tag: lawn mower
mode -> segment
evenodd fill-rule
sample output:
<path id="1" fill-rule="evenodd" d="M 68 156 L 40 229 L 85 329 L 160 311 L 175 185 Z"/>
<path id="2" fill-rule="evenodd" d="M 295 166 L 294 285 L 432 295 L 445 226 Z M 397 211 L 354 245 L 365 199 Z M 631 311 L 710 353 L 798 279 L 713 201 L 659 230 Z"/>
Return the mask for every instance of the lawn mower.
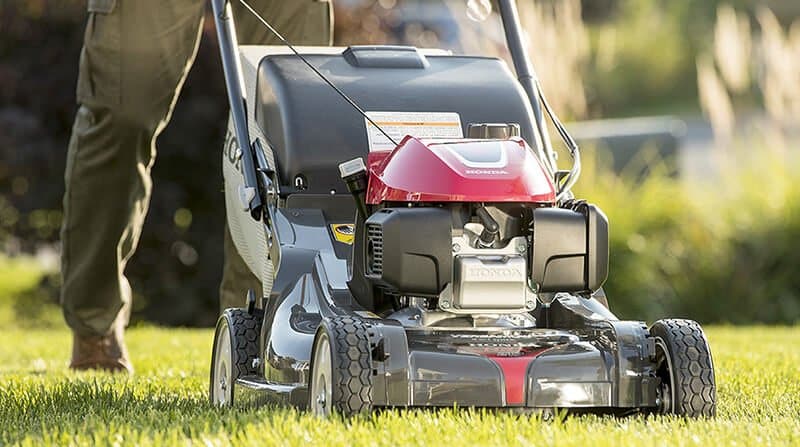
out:
<path id="1" fill-rule="evenodd" d="M 599 207 L 574 197 L 571 190 L 580 173 L 580 151 L 545 99 L 525 48 L 516 1 L 497 1 L 515 73 L 499 58 L 456 55 L 447 51 L 400 46 L 293 47 L 244 0 L 238 0 L 287 45 L 281 46 L 238 46 L 229 0 L 212 0 L 230 105 L 230 122 L 222 154 L 228 227 L 236 249 L 264 289 L 243 293 L 242 308 L 225 309 L 216 326 L 210 377 L 210 401 L 217 406 L 276 404 L 308 409 L 315 414 L 348 416 L 383 408 L 479 407 L 528 411 L 567 411 L 624 414 L 643 412 L 711 418 L 716 410 L 714 366 L 705 334 L 696 322 L 679 319 L 660 320 L 648 327 L 641 321 L 621 321 L 610 311 L 602 286 L 609 272 L 609 222 Z M 545 116 L 568 148 L 574 162 L 570 170 L 558 170 Z"/>

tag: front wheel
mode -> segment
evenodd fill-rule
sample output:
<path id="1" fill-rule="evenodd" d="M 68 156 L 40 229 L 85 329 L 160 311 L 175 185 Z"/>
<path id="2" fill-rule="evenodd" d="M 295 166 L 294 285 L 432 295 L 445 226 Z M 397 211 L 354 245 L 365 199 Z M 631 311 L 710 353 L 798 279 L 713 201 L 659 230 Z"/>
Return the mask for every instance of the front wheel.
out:
<path id="1" fill-rule="evenodd" d="M 368 327 L 362 320 L 351 317 L 336 317 L 324 320 L 318 328 L 312 350 L 311 375 L 309 387 L 309 408 L 313 414 L 326 417 L 335 412 L 347 417 L 371 410 L 373 397 L 372 364 Z"/>
<path id="2" fill-rule="evenodd" d="M 712 358 L 707 339 L 700 325 L 695 321 L 679 319 L 668 319 L 655 322 L 650 329 L 650 335 L 655 338 L 656 374 L 661 382 L 658 390 L 659 412 L 665 414 L 673 414 L 690 417 L 714 417 L 716 412 L 716 394 L 715 377 Z"/>
<path id="3" fill-rule="evenodd" d="M 261 328 L 261 317 L 257 315 L 251 315 L 245 309 L 226 309 L 219 319 L 216 327 L 212 355 L 209 396 L 212 405 L 222 407 L 233 405 L 235 383 L 238 378 L 258 373 L 253 361 L 258 355 L 258 344 Z"/>

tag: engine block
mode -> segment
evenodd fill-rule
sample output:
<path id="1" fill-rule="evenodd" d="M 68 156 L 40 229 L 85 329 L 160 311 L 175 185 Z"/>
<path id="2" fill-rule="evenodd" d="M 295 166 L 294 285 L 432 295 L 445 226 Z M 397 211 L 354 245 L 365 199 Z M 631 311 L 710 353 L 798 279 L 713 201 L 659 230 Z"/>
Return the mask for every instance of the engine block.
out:
<path id="1" fill-rule="evenodd" d="M 470 243 L 468 235 L 453 237 L 454 263 L 454 274 L 452 287 L 445 291 L 439 301 L 439 307 L 443 310 L 454 313 L 509 313 L 531 311 L 535 306 L 535 298 L 528 289 L 527 278 L 527 241 L 525 237 L 513 238 L 505 247 L 496 249 L 474 248 Z"/>

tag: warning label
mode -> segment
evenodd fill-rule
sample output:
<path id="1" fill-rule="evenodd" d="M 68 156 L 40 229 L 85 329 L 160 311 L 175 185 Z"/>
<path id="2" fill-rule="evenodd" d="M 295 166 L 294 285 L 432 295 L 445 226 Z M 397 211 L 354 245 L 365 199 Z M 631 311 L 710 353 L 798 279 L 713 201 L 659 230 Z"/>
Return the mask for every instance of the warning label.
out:
<path id="1" fill-rule="evenodd" d="M 408 135 L 418 138 L 429 138 L 457 139 L 463 138 L 463 134 L 460 117 L 458 113 L 434 112 L 367 112 L 367 116 L 371 119 L 393 139 L 398 143 Z M 377 127 L 365 119 L 370 151 L 380 151 L 393 150 L 395 146 Z"/>

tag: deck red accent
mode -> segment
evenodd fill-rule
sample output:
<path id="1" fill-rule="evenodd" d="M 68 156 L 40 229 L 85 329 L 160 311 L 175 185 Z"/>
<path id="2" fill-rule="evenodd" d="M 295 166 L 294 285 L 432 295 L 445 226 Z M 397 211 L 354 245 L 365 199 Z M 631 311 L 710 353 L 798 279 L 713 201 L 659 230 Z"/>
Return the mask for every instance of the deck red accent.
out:
<path id="1" fill-rule="evenodd" d="M 527 379 L 527 371 L 531 362 L 546 349 L 543 349 L 526 354 L 522 356 L 514 357 L 487 356 L 499 366 L 504 377 L 504 381 L 506 393 L 506 405 L 525 405 L 526 401 L 525 394 L 525 386 Z"/>

